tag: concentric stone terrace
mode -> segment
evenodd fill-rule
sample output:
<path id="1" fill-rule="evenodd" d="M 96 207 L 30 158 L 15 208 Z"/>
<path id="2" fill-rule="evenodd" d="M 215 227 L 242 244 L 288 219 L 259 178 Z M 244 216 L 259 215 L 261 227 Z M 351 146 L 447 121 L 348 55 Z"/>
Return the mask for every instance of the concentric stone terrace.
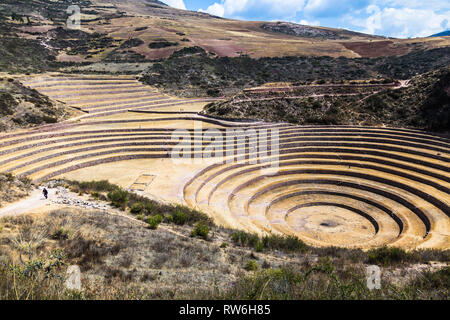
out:
<path id="1" fill-rule="evenodd" d="M 408 248 L 424 247 L 450 248 L 450 176 L 449 171 L 450 139 L 419 131 L 369 127 L 355 127 L 293 126 L 285 124 L 253 123 L 237 123 L 207 118 L 196 114 L 206 102 L 190 100 L 179 105 L 160 105 L 157 112 L 127 112 L 132 108 L 126 103 L 139 104 L 140 111 L 156 107 L 142 102 L 144 98 L 126 90 L 139 90 L 140 85 L 131 79 L 103 77 L 95 80 L 91 78 L 66 79 L 44 78 L 27 82 L 43 92 L 69 101 L 77 107 L 84 108 L 90 113 L 76 120 L 20 132 L 3 134 L 0 141 L 0 170 L 30 177 L 38 182 L 57 177 L 65 177 L 91 180 L 106 178 L 130 188 L 145 177 L 152 177 L 139 185 L 139 190 L 157 196 L 162 200 L 185 204 L 208 213 L 220 224 L 253 232 L 295 235 L 311 245 L 324 246 L 332 245 L 364 248 L 392 245 Z M 279 135 L 275 146 L 271 140 L 270 152 L 277 149 L 278 153 L 265 153 L 260 149 L 249 148 L 249 141 L 256 139 L 258 129 L 277 130 Z M 241 130 L 233 131 L 234 143 L 214 142 L 230 153 L 224 157 L 208 153 L 205 148 L 212 140 L 205 141 L 204 136 L 223 136 L 230 129 L 256 129 L 245 132 Z M 185 163 L 171 161 L 170 157 L 179 139 L 190 137 L 193 148 L 185 154 L 188 158 Z M 86 90 L 72 89 L 71 79 Z M 194 163 L 191 159 L 200 155 L 206 159 Z M 96 95 L 99 87 L 112 92 Z M 148 94 L 158 95 L 157 91 L 144 87 Z M 119 87 L 129 87 L 121 94 Z M 88 92 L 93 98 L 85 98 Z M 111 99 L 106 102 L 99 99 Z"/>
<path id="2" fill-rule="evenodd" d="M 246 161 L 229 164 L 214 164 L 202 170 L 189 181 L 184 190 L 185 199 L 190 205 L 227 219 L 237 219 L 247 230 L 288 234 L 297 236 L 314 245 L 336 245 L 369 247 L 390 244 L 406 247 L 449 247 L 450 198 L 449 191 L 449 140 L 420 132 L 397 129 L 345 127 L 288 127 L 280 129 L 280 156 L 259 158 L 259 164 L 250 164 Z"/>

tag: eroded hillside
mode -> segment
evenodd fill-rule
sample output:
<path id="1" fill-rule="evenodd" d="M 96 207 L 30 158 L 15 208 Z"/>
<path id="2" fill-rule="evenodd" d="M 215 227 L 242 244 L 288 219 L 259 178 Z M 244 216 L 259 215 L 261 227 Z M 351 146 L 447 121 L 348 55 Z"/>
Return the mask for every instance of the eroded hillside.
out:
<path id="1" fill-rule="evenodd" d="M 262 119 L 266 121 L 275 122 L 283 121 L 297 124 L 336 125 L 361 125 L 403 127 L 417 128 L 432 131 L 447 131 L 450 127 L 449 117 L 450 99 L 450 67 L 445 67 L 438 70 L 414 77 L 409 81 L 404 81 L 397 85 L 358 84 L 358 81 L 351 84 L 333 84 L 292 86 L 279 90 L 267 87 L 263 90 L 247 90 L 226 101 L 214 102 L 205 107 L 204 113 L 213 116 L 252 119 Z"/>
<path id="2" fill-rule="evenodd" d="M 62 103 L 50 99 L 37 91 L 24 86 L 21 82 L 12 78 L 0 76 L 0 131 L 8 131 L 19 128 L 25 128 L 39 125 L 55 123 L 78 114 L 76 110 L 67 107 Z"/>
<path id="3" fill-rule="evenodd" d="M 111 1 L 106 4 L 97 0 L 73 1 L 69 0 L 59 1 L 44 0 L 40 1 L 8 0 L 0 3 L 0 33 L 4 36 L 8 46 L 21 46 L 26 42 L 28 59 L 49 60 L 42 65 L 42 69 L 59 68 L 65 65 L 99 62 L 134 62 L 153 61 L 170 57 L 176 50 L 198 46 L 213 55 L 221 57 L 238 57 L 244 53 L 253 58 L 293 56 L 320 56 L 356 58 L 404 55 L 417 50 L 426 50 L 445 47 L 450 44 L 450 40 L 444 37 L 405 40 L 389 39 L 343 30 L 319 27 L 311 27 L 288 23 L 269 23 L 254 21 L 243 21 L 223 19 L 203 13 L 174 9 L 156 1 Z M 77 32 L 61 32 L 61 28 L 66 29 L 69 16 L 67 10 L 70 5 L 79 5 L 81 12 L 81 30 Z M 8 71 L 11 56 L 7 54 L 0 62 Z M 132 48 L 123 45 L 132 39 L 139 39 Z M 20 65 L 20 58 L 13 63 Z M 13 52 L 8 48 L 7 53 Z M 38 67 L 36 63 L 30 65 Z"/>

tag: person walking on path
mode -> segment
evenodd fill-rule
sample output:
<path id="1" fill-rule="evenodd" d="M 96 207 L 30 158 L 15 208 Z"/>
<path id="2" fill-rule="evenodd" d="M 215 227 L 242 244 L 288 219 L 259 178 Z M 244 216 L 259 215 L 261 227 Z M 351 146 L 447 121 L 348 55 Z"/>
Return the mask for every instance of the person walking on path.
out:
<path id="1" fill-rule="evenodd" d="M 48 199 L 48 192 L 46 188 L 44 186 L 43 192 L 43 196 L 44 194 L 45 199 Z"/>

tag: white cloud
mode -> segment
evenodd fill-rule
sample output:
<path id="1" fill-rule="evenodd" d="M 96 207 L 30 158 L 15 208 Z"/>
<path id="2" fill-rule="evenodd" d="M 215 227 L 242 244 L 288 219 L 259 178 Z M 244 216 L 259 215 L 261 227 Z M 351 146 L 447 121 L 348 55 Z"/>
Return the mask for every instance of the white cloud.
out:
<path id="1" fill-rule="evenodd" d="M 324 10 L 329 8 L 333 3 L 332 1 L 328 0 L 309 0 L 305 7 L 305 12 L 309 12 L 312 13 Z M 336 3 L 333 4 L 336 5 Z"/>
<path id="2" fill-rule="evenodd" d="M 434 11 L 427 9 L 393 8 L 386 8 L 380 9 L 378 6 L 372 5 L 367 7 L 366 12 L 370 15 L 364 22 L 365 32 L 372 34 L 386 34 L 391 36 L 400 38 L 415 37 L 425 37 L 438 32 L 442 31 L 444 24 L 447 28 L 449 27 L 450 11 L 443 13 L 435 13 Z"/>
<path id="3" fill-rule="evenodd" d="M 174 8 L 176 8 L 186 10 L 186 7 L 183 0 L 160 0 L 164 3 Z"/>
<path id="4" fill-rule="evenodd" d="M 320 26 L 320 22 L 318 20 L 314 21 L 310 21 L 303 19 L 301 20 L 300 20 L 299 24 L 313 26 Z"/>
<path id="5" fill-rule="evenodd" d="M 422 9 L 426 9 L 434 11 L 434 12 L 439 11 L 446 11 L 450 10 L 450 2 L 447 0 L 425 0 L 427 1 L 421 0 L 372 0 L 373 4 L 375 4 L 381 7 L 398 8 Z"/>
<path id="6" fill-rule="evenodd" d="M 205 10 L 201 9 L 198 11 L 205 12 L 217 15 L 229 17 L 236 17 L 245 13 L 260 12 L 269 13 L 273 19 L 287 19 L 295 17 L 298 12 L 302 11 L 306 0 L 221 0 L 221 3 L 217 2 L 210 6 Z"/>
<path id="7" fill-rule="evenodd" d="M 216 3 L 212 4 L 214 5 L 209 6 L 206 10 L 200 9 L 197 11 L 202 12 L 209 13 L 209 14 L 221 17 L 223 17 L 225 12 L 224 6 L 220 4 Z"/>
<path id="8" fill-rule="evenodd" d="M 326 26 L 355 30 L 368 33 L 402 38 L 427 36 L 450 28 L 450 1 L 446 0 L 397 0 L 296 0 L 218 0 L 206 9 L 200 11 L 223 17 L 242 19 L 262 19 L 272 21 L 288 21 L 311 25 L 320 25 L 319 20 Z"/>

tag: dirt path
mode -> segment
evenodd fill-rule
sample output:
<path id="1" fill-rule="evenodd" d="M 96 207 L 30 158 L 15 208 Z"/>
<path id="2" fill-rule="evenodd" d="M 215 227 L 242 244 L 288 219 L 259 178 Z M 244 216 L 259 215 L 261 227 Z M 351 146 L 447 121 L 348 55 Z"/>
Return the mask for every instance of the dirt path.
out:
<path id="1" fill-rule="evenodd" d="M 49 201 L 45 199 L 42 193 L 42 189 L 36 189 L 31 192 L 30 196 L 24 199 L 14 203 L 8 205 L 0 209 L 0 217 L 11 216 L 15 216 L 23 214 L 28 212 L 32 210 L 43 206 L 49 203 Z M 55 195 L 56 190 L 49 189 L 49 198 Z"/>
<path id="2" fill-rule="evenodd" d="M 30 195 L 26 198 L 10 204 L 0 209 L 0 218 L 10 216 L 17 216 L 22 215 L 28 213 L 33 210 L 41 207 L 47 205 L 58 204 L 51 200 L 57 198 L 56 193 L 57 189 L 48 188 L 49 196 L 48 194 L 49 199 L 47 201 L 44 197 L 41 189 L 36 189 L 32 191 Z M 106 214 L 123 218 L 136 222 L 140 223 L 144 226 L 147 224 L 133 217 L 131 217 L 125 214 L 115 213 L 107 211 L 104 211 Z M 188 238 L 188 237 L 180 233 L 163 226 L 159 227 L 178 236 Z M 74 204 L 73 207 L 77 207 Z"/>

